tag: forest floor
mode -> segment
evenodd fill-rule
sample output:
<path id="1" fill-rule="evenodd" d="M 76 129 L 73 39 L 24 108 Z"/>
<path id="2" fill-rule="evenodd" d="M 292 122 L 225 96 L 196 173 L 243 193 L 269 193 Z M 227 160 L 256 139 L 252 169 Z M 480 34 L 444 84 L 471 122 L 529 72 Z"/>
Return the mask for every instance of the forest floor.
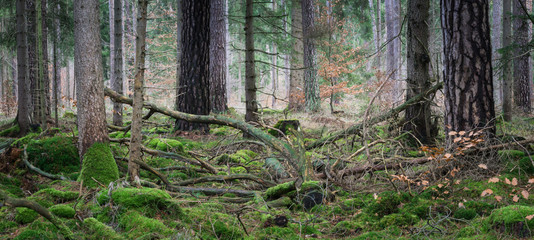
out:
<path id="1" fill-rule="evenodd" d="M 151 172 L 142 169 L 143 188 L 133 188 L 124 180 L 127 167 L 128 147 L 119 139 L 129 139 L 129 132 L 110 132 L 111 147 L 122 177 L 111 184 L 90 189 L 77 182 L 80 168 L 76 145 L 75 115 L 67 112 L 61 119 L 62 127 L 54 131 L 37 132 L 18 139 L 0 138 L 0 189 L 13 199 L 31 200 L 46 208 L 73 232 L 73 239 L 452 239 L 529 239 L 534 229 L 534 198 L 530 196 L 534 182 L 533 152 L 534 120 L 531 116 L 514 118 L 512 123 L 498 123 L 498 140 L 487 141 L 474 133 L 460 133 L 452 147 L 445 149 L 443 132 L 436 146 L 422 146 L 406 137 L 394 120 L 364 128 L 363 134 L 349 136 L 313 149 L 302 150 L 314 171 L 311 181 L 305 181 L 299 190 L 294 189 L 295 172 L 277 153 L 269 151 L 260 143 L 243 139 L 241 131 L 225 126 L 211 125 L 210 134 L 175 133 L 172 128 L 174 119 L 157 114 L 144 124 L 143 137 L 146 149 L 144 160 L 151 169 L 166 178 L 173 186 L 165 186 L 163 178 Z M 345 129 L 363 117 L 361 105 L 359 112 L 350 107 L 338 114 L 294 114 L 281 111 L 263 111 L 263 129 L 268 132 L 281 119 L 298 119 L 301 123 L 299 131 L 280 129 L 288 135 L 278 137 L 294 145 L 300 142 L 302 147 L 336 130 Z M 35 211 L 21 207 L 14 208 L 2 201 L 0 205 L 0 239 L 63 239 L 64 235 L 51 223 Z M 24 162 L 24 148 L 31 164 L 45 172 L 65 176 L 67 180 L 53 180 L 29 169 Z M 242 118 L 238 113 L 230 113 L 229 117 Z M 201 162 L 211 165 L 216 172 L 205 167 Z M 150 152 L 158 149 L 158 157 Z"/>

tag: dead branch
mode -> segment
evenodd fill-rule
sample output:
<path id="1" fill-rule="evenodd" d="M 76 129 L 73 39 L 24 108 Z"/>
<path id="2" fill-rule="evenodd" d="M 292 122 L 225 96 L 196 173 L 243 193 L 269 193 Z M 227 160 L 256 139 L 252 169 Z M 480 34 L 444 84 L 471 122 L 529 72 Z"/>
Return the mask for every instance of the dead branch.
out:
<path id="1" fill-rule="evenodd" d="M 38 168 L 33 165 L 28 161 L 28 157 L 26 149 L 26 146 L 24 149 L 23 157 L 23 161 L 30 170 L 34 171 L 43 176 L 53 180 L 66 180 L 71 181 L 71 180 L 61 175 L 59 175 L 48 173 Z"/>
<path id="2" fill-rule="evenodd" d="M 268 180 L 265 180 L 256 176 L 249 174 L 235 174 L 231 175 L 223 175 L 209 176 L 192 179 L 185 180 L 177 183 L 172 184 L 178 186 L 185 186 L 199 183 L 210 182 L 225 182 L 235 180 L 250 180 L 258 183 L 267 188 L 270 187 L 277 185 L 275 183 Z"/>

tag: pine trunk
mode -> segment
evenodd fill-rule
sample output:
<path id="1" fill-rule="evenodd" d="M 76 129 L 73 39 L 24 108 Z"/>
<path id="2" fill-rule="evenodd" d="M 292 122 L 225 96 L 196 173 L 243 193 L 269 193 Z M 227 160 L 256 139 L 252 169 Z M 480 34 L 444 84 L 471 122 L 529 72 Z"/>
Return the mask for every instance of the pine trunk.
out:
<path id="1" fill-rule="evenodd" d="M 255 65 L 254 48 L 254 37 L 253 22 L 254 18 L 253 13 L 253 0 L 246 0 L 245 35 L 245 50 L 246 48 L 245 61 L 246 66 L 245 69 L 245 87 L 246 109 L 246 113 L 245 118 L 246 122 L 258 122 L 258 106 L 257 97 Z"/>
<path id="2" fill-rule="evenodd" d="M 110 34 L 110 39 L 113 39 L 113 47 L 110 55 L 112 59 L 109 64 L 113 66 L 110 71 L 111 75 L 111 87 L 113 90 L 122 94 L 123 92 L 123 47 L 122 8 L 122 4 L 121 0 L 110 0 L 110 3 L 113 2 L 113 14 L 109 14 L 113 16 L 113 26 L 110 26 L 110 33 L 113 28 L 112 34 Z M 119 126 L 123 126 L 123 113 L 122 104 L 118 103 L 113 103 L 113 125 Z"/>
<path id="3" fill-rule="evenodd" d="M 16 38 L 17 42 L 17 67 L 18 89 L 18 107 L 17 120 L 20 130 L 20 135 L 22 136 L 29 132 L 30 118 L 30 97 L 31 95 L 28 88 L 27 67 L 27 43 L 26 28 L 25 13 L 26 5 L 25 0 L 17 0 L 16 5 L 16 22 L 17 34 Z"/>
<path id="4" fill-rule="evenodd" d="M 526 0 L 514 0 L 513 11 L 514 18 L 513 22 L 514 36 L 514 40 L 516 47 L 514 50 L 513 69 L 514 93 L 514 104 L 524 113 L 530 113 L 531 111 L 530 66 L 529 62 L 530 56 L 530 49 L 528 45 L 530 40 L 529 37 L 529 21 L 526 12 Z"/>
<path id="5" fill-rule="evenodd" d="M 503 0 L 493 0 L 493 7 L 492 11 L 493 15 L 492 20 L 492 24 L 491 37 L 493 54 L 494 78 L 494 91 L 495 105 L 497 106 L 501 105 L 502 101 L 502 79 L 500 75 L 495 73 L 498 71 L 495 71 L 498 65 L 498 59 L 501 59 L 501 56 L 498 51 L 502 45 L 502 22 Z"/>
<path id="6" fill-rule="evenodd" d="M 401 86 L 399 77 L 400 75 L 400 34 L 400 13 L 399 4 L 398 0 L 385 0 L 386 20 L 386 32 L 388 44 L 387 45 L 387 53 L 386 57 L 387 63 L 387 68 L 386 73 L 392 83 L 391 86 L 391 98 L 394 103 L 398 102 L 402 93 L 400 85 Z M 413 9 L 409 10 L 413 12 Z"/>
<path id="7" fill-rule="evenodd" d="M 224 112 L 228 109 L 227 105 L 226 82 L 227 77 L 226 74 L 226 32 L 227 32 L 225 18 L 226 0 L 210 0 L 210 52 L 209 56 L 210 60 L 209 72 L 210 76 L 210 102 L 212 111 L 218 113 Z"/>
<path id="8" fill-rule="evenodd" d="M 304 82 L 303 59 L 303 54 L 302 25 L 302 9 L 301 0 L 293 0 L 291 12 L 291 34 L 293 37 L 293 43 L 291 52 L 290 65 L 289 101 L 289 105 L 288 108 L 295 111 L 299 111 L 303 110 L 302 98 L 304 95 L 303 89 L 304 87 L 303 80 Z"/>
<path id="9" fill-rule="evenodd" d="M 303 46 L 304 75 L 304 84 L 305 106 L 307 112 L 317 112 L 320 108 L 320 104 L 319 89 L 317 80 L 316 57 L 315 40 L 313 35 L 315 28 L 314 17 L 315 15 L 314 0 L 302 0 L 302 16 L 303 42 Z"/>
<path id="10" fill-rule="evenodd" d="M 508 122 L 512 120 L 512 85 L 513 80 L 512 75 L 511 55 L 510 51 L 505 51 L 502 57 L 503 70 L 503 81 L 502 92 L 503 90 L 502 103 L 503 119 Z M 513 0 L 503 0 L 503 28 L 502 47 L 505 48 L 511 45 L 512 36 L 511 33 L 511 16 L 512 12 L 511 1 Z"/>

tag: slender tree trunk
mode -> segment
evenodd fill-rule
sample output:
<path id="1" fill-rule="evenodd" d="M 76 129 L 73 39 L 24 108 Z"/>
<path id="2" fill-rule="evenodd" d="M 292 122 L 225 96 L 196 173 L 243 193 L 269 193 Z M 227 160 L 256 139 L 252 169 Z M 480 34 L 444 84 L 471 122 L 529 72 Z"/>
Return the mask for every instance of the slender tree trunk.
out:
<path id="1" fill-rule="evenodd" d="M 512 80 L 513 82 L 512 74 L 511 55 L 510 51 L 505 51 L 502 57 L 503 71 L 503 84 L 502 88 L 503 94 L 502 101 L 503 119 L 506 121 L 512 121 Z M 511 31 L 511 16 L 512 12 L 511 3 L 512 0 L 503 0 L 503 28 L 502 47 L 506 48 L 511 45 L 511 40 L 512 36 Z"/>
<path id="2" fill-rule="evenodd" d="M 256 81 L 254 49 L 253 22 L 254 18 L 253 13 L 253 0 L 246 0 L 246 6 L 245 29 L 245 47 L 246 51 L 245 62 L 246 65 L 245 72 L 246 77 L 245 82 L 246 114 L 245 117 L 246 122 L 258 122 L 258 109 L 257 94 Z"/>
<path id="3" fill-rule="evenodd" d="M 495 117 L 493 95 L 490 34 L 489 17 L 489 0 L 478 1 L 458 0 L 441 0 L 444 61 L 445 127 L 445 133 L 474 130 L 483 130 L 485 134 L 491 137 L 495 135 Z M 451 139 L 450 135 L 446 134 Z"/>
<path id="4" fill-rule="evenodd" d="M 41 89 L 42 89 L 41 100 L 43 106 L 41 111 L 43 116 L 42 123 L 43 128 L 47 127 L 46 124 L 47 119 L 51 118 L 51 113 L 50 80 L 48 48 L 48 27 L 46 23 L 47 13 L 47 0 L 40 0 L 41 4 L 41 10 L 40 14 L 41 22 L 41 31 L 40 35 L 41 39 L 41 46 L 40 50 L 41 54 L 40 65 L 40 72 L 42 84 Z"/>
<path id="5" fill-rule="evenodd" d="M 178 97 L 181 93 L 180 87 L 181 85 L 181 68 L 182 46 L 182 35 L 183 21 L 182 12 L 183 14 L 182 7 L 182 0 L 177 0 L 177 61 L 176 82 L 176 92 L 175 105 L 175 109 L 178 110 L 179 102 L 179 97 Z"/>
<path id="6" fill-rule="evenodd" d="M 428 22 L 429 18 L 430 0 L 408 0 L 407 7 L 408 11 L 407 32 L 407 87 L 406 101 L 421 93 L 426 92 L 431 86 L 429 71 L 429 65 L 430 59 L 428 49 L 429 29 Z M 409 131 L 413 132 L 414 136 L 424 144 L 432 143 L 437 134 L 437 126 L 431 120 L 430 97 L 426 101 L 411 105 L 405 111 L 405 116 L 407 123 L 404 127 L 405 131 Z"/>
<path id="7" fill-rule="evenodd" d="M 209 91 L 209 46 L 210 42 L 209 35 L 209 24 L 210 14 L 209 0 L 182 0 L 182 12 L 183 26 L 181 34 L 182 48 L 180 82 L 178 86 L 178 102 L 177 109 L 183 112 L 204 115 L 208 115 L 210 110 Z M 175 129 L 185 131 L 199 130 L 203 132 L 208 132 L 210 127 L 206 124 L 196 123 L 191 123 L 177 119 Z"/>
<path id="8" fill-rule="evenodd" d="M 227 66 L 226 63 L 226 31 L 227 33 L 225 18 L 225 12 L 226 4 L 225 0 L 210 0 L 210 52 L 209 56 L 210 60 L 209 72 L 210 76 L 210 102 L 212 111 L 218 113 L 226 111 L 228 108 L 227 104 L 226 83 L 227 78 L 226 73 Z"/>
<path id="9" fill-rule="evenodd" d="M 61 90 L 61 68 L 60 64 L 61 54 L 60 49 L 58 46 L 59 41 L 61 38 L 60 21 L 58 16 L 60 12 L 60 5 L 58 0 L 54 1 L 56 6 L 54 7 L 56 14 L 54 21 L 54 28 L 55 34 L 52 38 L 54 42 L 53 43 L 53 48 L 54 46 L 53 53 L 54 63 L 53 88 L 54 110 L 55 123 L 56 127 L 59 127 L 59 117 L 58 108 L 60 104 Z"/>
<path id="10" fill-rule="evenodd" d="M 114 0 L 110 0 L 111 3 L 113 1 L 113 14 L 109 13 L 113 16 L 113 26 L 110 26 L 110 32 L 113 28 L 112 34 L 113 33 L 110 37 L 113 41 L 113 50 L 110 55 L 112 59 L 109 64 L 113 63 L 113 67 L 110 71 L 111 75 L 111 87 L 113 90 L 122 94 L 123 92 L 123 35 L 122 4 L 121 0 Z M 122 104 L 118 103 L 113 103 L 113 125 L 119 126 L 123 126 L 123 113 Z"/>
<path id="11" fill-rule="evenodd" d="M 16 5 L 16 22 L 17 34 L 16 38 L 17 42 L 17 61 L 18 95 L 18 107 L 17 120 L 20 130 L 20 135 L 22 136 L 29 132 L 30 118 L 30 100 L 29 98 L 31 95 L 28 88 L 27 67 L 27 43 L 25 13 L 26 5 L 25 0 L 17 0 Z"/>
<path id="12" fill-rule="evenodd" d="M 399 77 L 400 75 L 400 31 L 400 13 L 399 4 L 398 0 L 385 0 L 386 17 L 387 37 L 389 42 L 387 46 L 387 70 L 386 72 L 393 84 L 392 85 L 391 98 L 394 103 L 400 101 L 401 91 L 400 86 L 401 86 Z"/>
<path id="13" fill-rule="evenodd" d="M 31 99 L 30 108 L 31 115 L 30 119 L 31 123 L 41 123 L 39 108 L 38 72 L 37 49 L 37 26 L 36 13 L 35 0 L 26 0 L 27 24 L 27 39 L 28 71 L 28 81 L 30 88 Z"/>
<path id="14" fill-rule="evenodd" d="M 99 13 L 99 0 L 74 0 L 74 40 L 75 48 L 74 55 L 74 69 L 76 85 L 77 103 L 77 122 L 79 135 L 78 142 L 79 155 L 82 159 L 88 149 L 96 142 L 108 142 L 108 137 L 104 101 L 104 89 L 102 61 Z"/>
<path id="15" fill-rule="evenodd" d="M 128 166 L 129 180 L 138 186 L 140 186 L 139 171 L 139 165 L 134 162 L 137 161 L 142 161 L 142 153 L 141 149 L 142 135 L 141 136 L 142 122 L 143 93 L 145 61 L 146 51 L 146 37 L 147 15 L 147 8 L 148 0 L 139 0 L 138 5 L 137 31 L 136 46 L 136 72 L 134 86 L 133 108 L 131 133 L 130 154 L 130 158 L 128 162 Z"/>
<path id="16" fill-rule="evenodd" d="M 531 93 L 530 82 L 532 81 L 530 78 L 530 63 L 529 65 L 530 54 L 528 45 L 529 43 L 529 20 L 527 20 L 527 16 L 522 6 L 526 7 L 526 0 L 514 0 L 513 13 L 515 17 L 513 21 L 514 37 L 514 41 L 517 46 L 514 50 L 513 68 L 514 80 L 514 104 L 524 113 L 531 113 Z"/>
<path id="17" fill-rule="evenodd" d="M 494 77 L 494 91 L 495 103 L 498 107 L 502 102 L 502 79 L 500 74 L 496 74 L 496 70 L 498 65 L 499 59 L 501 59 L 501 56 L 498 51 L 502 45 L 502 28 L 503 0 L 493 0 L 493 6 L 492 13 L 493 11 L 491 36 L 493 55 Z"/>
<path id="18" fill-rule="evenodd" d="M 291 19 L 291 34 L 293 37 L 293 43 L 292 47 L 291 54 L 289 93 L 289 104 L 288 108 L 295 111 L 299 111 L 303 110 L 303 104 L 304 91 L 303 93 L 304 85 L 304 70 L 302 70 L 303 66 L 303 52 L 304 44 L 303 46 L 302 27 L 302 9 L 301 0 L 292 0 Z"/>
<path id="19" fill-rule="evenodd" d="M 314 16 L 314 0 L 302 0 L 302 17 L 303 35 L 304 39 L 303 43 L 304 47 L 303 51 L 304 69 L 304 83 L 305 105 L 306 111 L 315 112 L 320 109 L 320 101 L 318 84 L 317 79 L 316 59 L 315 40 L 313 34 L 315 29 Z"/>

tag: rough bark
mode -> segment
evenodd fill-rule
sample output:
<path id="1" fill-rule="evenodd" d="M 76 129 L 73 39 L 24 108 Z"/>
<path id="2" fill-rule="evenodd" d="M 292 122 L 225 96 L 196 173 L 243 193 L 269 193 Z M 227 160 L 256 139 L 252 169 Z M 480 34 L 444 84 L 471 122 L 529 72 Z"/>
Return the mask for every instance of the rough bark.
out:
<path id="1" fill-rule="evenodd" d="M 306 111 L 315 112 L 320 109 L 320 103 L 319 90 L 317 78 L 316 59 L 316 54 L 314 34 L 315 28 L 314 17 L 315 15 L 314 0 L 302 0 L 302 16 L 303 42 L 303 46 L 304 75 L 304 84 L 305 106 Z"/>
<path id="2" fill-rule="evenodd" d="M 502 102 L 503 119 L 506 121 L 512 121 L 512 84 L 513 80 L 512 75 L 511 54 L 510 51 L 504 52 L 502 57 L 503 71 L 503 84 L 502 89 L 503 93 Z M 511 0 L 503 0 L 503 29 L 502 46 L 505 48 L 511 45 L 511 17 L 512 11 L 511 4 Z"/>
<path id="3" fill-rule="evenodd" d="M 31 123 L 40 123 L 39 112 L 38 106 L 39 106 L 38 66 L 37 55 L 37 26 L 36 13 L 35 0 L 26 0 L 26 5 L 27 33 L 27 52 L 28 62 L 27 60 L 28 68 L 28 81 L 30 89 L 31 98 L 31 103 L 29 104 L 31 115 Z"/>
<path id="4" fill-rule="evenodd" d="M 74 69 L 75 75 L 78 113 L 77 118 L 77 122 L 79 134 L 78 141 L 79 155 L 82 160 L 87 149 L 92 146 L 95 142 L 108 142 L 108 137 L 105 114 L 104 97 L 103 71 L 102 64 L 99 11 L 99 0 L 75 0 L 74 3 L 74 59 Z"/>
<path id="5" fill-rule="evenodd" d="M 246 0 L 245 32 L 245 73 L 246 77 L 245 82 L 245 91 L 246 109 L 245 120 L 248 122 L 258 122 L 259 119 L 258 114 L 257 92 L 256 83 L 254 44 L 254 35 L 253 22 L 254 18 L 253 13 L 253 0 Z"/>
<path id="6" fill-rule="evenodd" d="M 493 0 L 493 5 L 492 14 L 493 12 L 492 21 L 491 38 L 493 54 L 494 78 L 494 93 L 495 105 L 497 106 L 501 105 L 502 101 L 502 75 L 495 73 L 498 71 L 495 71 L 498 65 L 498 59 L 501 59 L 501 56 L 498 51 L 502 46 L 502 32 L 503 0 Z"/>
<path id="7" fill-rule="evenodd" d="M 61 68 L 60 64 L 61 54 L 61 50 L 58 46 L 59 41 L 61 37 L 59 14 L 61 9 L 58 1 L 55 1 L 56 5 L 54 8 L 56 13 L 56 16 L 54 20 L 54 28 L 55 34 L 53 38 L 54 43 L 53 44 L 53 58 L 54 63 L 53 64 L 54 68 L 53 75 L 53 89 L 54 111 L 55 123 L 56 127 L 59 127 L 59 115 L 58 110 L 60 103 L 60 99 L 62 91 L 61 90 Z"/>
<path id="8" fill-rule="evenodd" d="M 133 108 L 131 130 L 130 157 L 130 161 L 128 161 L 128 166 L 129 180 L 133 183 L 138 186 L 140 185 L 139 178 L 139 165 L 135 162 L 142 161 L 142 153 L 141 148 L 142 136 L 141 132 L 142 126 L 142 116 L 144 88 L 145 59 L 146 53 L 146 37 L 147 15 L 147 10 L 148 0 L 139 0 L 138 3 L 137 29 L 136 46 L 136 70 L 134 84 L 134 89 Z"/>
<path id="9" fill-rule="evenodd" d="M 226 63 L 226 31 L 227 33 L 225 18 L 226 0 L 210 0 L 210 35 L 209 74 L 210 98 L 211 110 L 216 113 L 225 112 L 228 108 L 227 104 L 226 83 L 227 78 L 226 73 L 227 66 Z"/>
<path id="10" fill-rule="evenodd" d="M 183 112 L 201 115 L 208 115 L 210 110 L 209 91 L 209 46 L 210 42 L 209 35 L 209 12 L 210 14 L 209 0 L 181 0 L 183 25 L 181 38 L 182 46 L 180 81 L 178 86 L 177 105 L 177 110 Z M 205 132 L 209 131 L 208 125 L 199 123 L 191 123 L 177 119 L 175 129 L 185 131 L 199 130 Z"/>
<path id="11" fill-rule="evenodd" d="M 298 96 L 305 96 L 303 91 L 304 87 L 303 80 L 304 82 L 303 57 L 303 52 L 302 23 L 302 9 L 301 0 L 293 0 L 291 12 L 291 34 L 293 37 L 293 43 L 291 51 L 290 75 L 289 92 L 289 104 L 288 108 L 295 111 L 299 111 L 303 110 L 302 99 Z"/>
<path id="12" fill-rule="evenodd" d="M 429 65 L 430 59 L 428 50 L 429 28 L 427 23 L 429 15 L 430 4 L 430 0 L 408 0 L 408 10 L 407 40 L 407 86 L 406 101 L 423 92 L 431 87 L 429 71 Z M 437 126 L 431 121 L 431 111 L 430 107 L 432 98 L 430 97 L 424 101 L 408 106 L 405 112 L 405 116 L 407 123 L 404 127 L 404 131 L 412 131 L 415 137 L 425 144 L 431 143 L 437 134 Z"/>
<path id="13" fill-rule="evenodd" d="M 110 3 L 113 2 L 113 26 L 110 27 L 110 33 L 112 30 L 113 34 L 109 36 L 113 41 L 113 47 L 111 55 L 110 66 L 112 62 L 113 67 L 110 72 L 111 74 L 110 81 L 111 79 L 111 88 L 121 94 L 123 93 L 123 33 L 122 8 L 122 4 L 121 0 L 110 0 Z M 113 124 L 117 126 L 123 126 L 123 120 L 122 116 L 123 112 L 122 105 L 118 103 L 113 103 Z"/>
<path id="14" fill-rule="evenodd" d="M 27 41 L 26 30 L 25 11 L 26 5 L 25 0 L 17 0 L 16 5 L 17 37 L 16 35 L 17 45 L 17 67 L 18 89 L 18 101 L 17 105 L 18 107 L 17 120 L 20 130 L 20 135 L 25 135 L 29 131 L 30 119 L 30 95 L 27 74 Z"/>
<path id="15" fill-rule="evenodd" d="M 527 15 L 521 6 L 526 6 L 526 0 L 514 0 L 513 10 L 514 20 L 513 18 L 514 39 L 515 49 L 514 47 L 513 70 L 513 76 L 514 88 L 513 92 L 515 106 L 516 106 L 524 113 L 531 113 L 531 100 L 530 71 L 530 66 L 529 62 L 530 58 L 530 49 L 528 45 L 530 40 L 529 37 L 530 32 L 529 29 L 529 20 L 527 19 Z"/>
<path id="16" fill-rule="evenodd" d="M 40 85 L 39 90 L 40 106 L 41 126 L 46 129 L 47 125 L 46 121 L 51 117 L 50 88 L 49 68 L 48 45 L 48 28 L 46 23 L 47 13 L 47 0 L 37 0 L 37 7 L 39 7 L 38 14 L 38 28 L 40 31 L 38 34 L 40 40 L 38 44 L 39 46 L 38 51 L 39 59 L 38 57 L 39 67 L 39 81 Z"/>
<path id="17" fill-rule="evenodd" d="M 386 73 L 392 83 L 391 98 L 394 104 L 399 101 L 402 93 L 401 88 L 401 83 L 399 78 L 400 74 L 400 49 L 401 45 L 400 40 L 400 5 L 398 0 L 385 0 L 386 22 L 386 32 L 388 44 L 387 45 L 387 50 L 386 61 L 387 59 Z M 415 10 L 411 8 L 409 12 L 413 12 Z"/>
<path id="18" fill-rule="evenodd" d="M 489 8 L 489 1 L 487 0 L 473 2 L 465 0 L 458 1 L 442 0 L 441 5 L 442 16 L 441 16 L 443 36 L 444 65 L 445 127 L 446 134 L 452 131 L 464 131 L 484 129 L 486 135 L 493 136 L 495 132 L 495 116 L 493 94 L 490 34 L 490 29 L 488 16 Z"/>

